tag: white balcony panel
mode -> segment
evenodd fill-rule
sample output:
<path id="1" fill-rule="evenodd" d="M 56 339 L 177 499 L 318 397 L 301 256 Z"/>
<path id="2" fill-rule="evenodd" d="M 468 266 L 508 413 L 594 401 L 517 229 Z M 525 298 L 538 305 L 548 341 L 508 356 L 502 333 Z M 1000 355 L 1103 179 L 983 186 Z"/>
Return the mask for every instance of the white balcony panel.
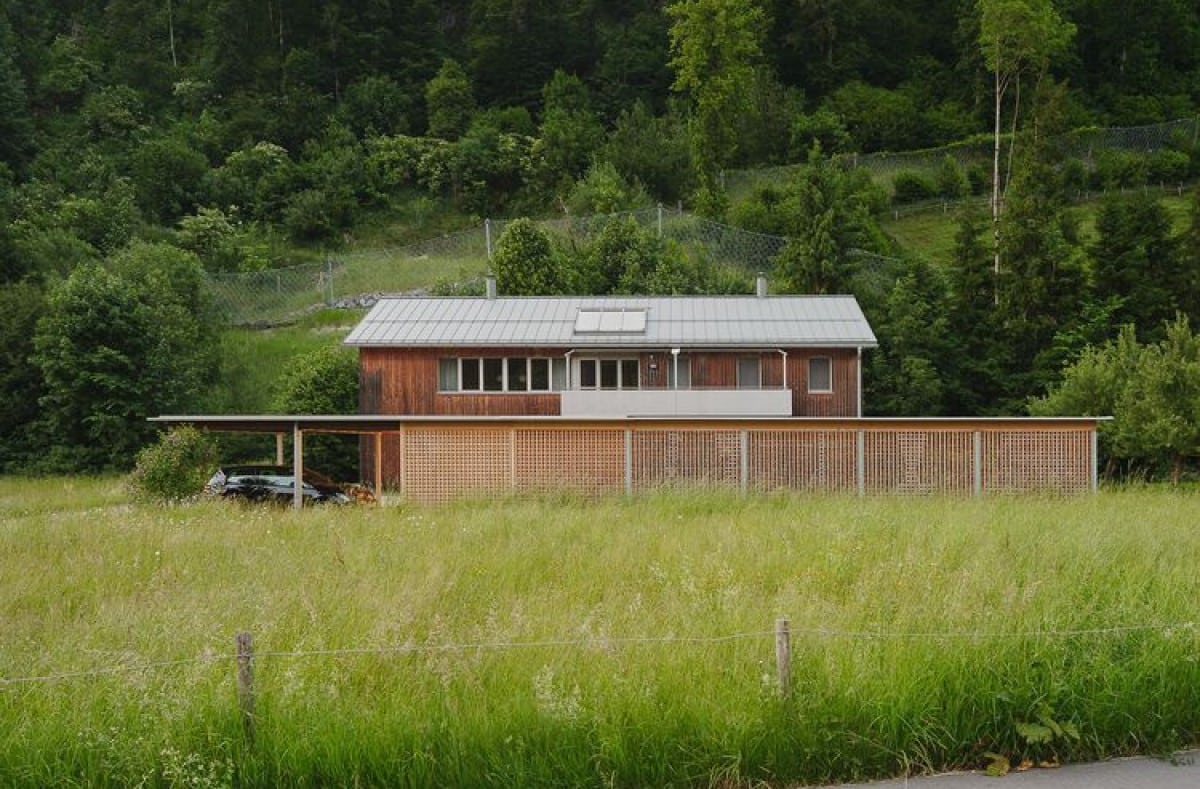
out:
<path id="1" fill-rule="evenodd" d="M 792 404 L 791 391 L 786 389 L 688 389 L 576 390 L 561 391 L 561 415 L 566 417 L 661 416 L 773 416 L 790 416 Z"/>

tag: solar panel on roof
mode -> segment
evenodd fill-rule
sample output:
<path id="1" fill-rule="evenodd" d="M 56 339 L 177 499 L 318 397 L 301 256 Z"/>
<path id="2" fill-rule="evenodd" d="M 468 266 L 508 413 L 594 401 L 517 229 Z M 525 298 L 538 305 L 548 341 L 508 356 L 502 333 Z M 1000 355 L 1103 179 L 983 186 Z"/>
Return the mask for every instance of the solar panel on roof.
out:
<path id="1" fill-rule="evenodd" d="M 574 326 L 575 333 L 644 333 L 646 329 L 646 311 L 642 309 L 629 309 L 623 308 L 618 310 L 612 309 L 579 309 Z"/>

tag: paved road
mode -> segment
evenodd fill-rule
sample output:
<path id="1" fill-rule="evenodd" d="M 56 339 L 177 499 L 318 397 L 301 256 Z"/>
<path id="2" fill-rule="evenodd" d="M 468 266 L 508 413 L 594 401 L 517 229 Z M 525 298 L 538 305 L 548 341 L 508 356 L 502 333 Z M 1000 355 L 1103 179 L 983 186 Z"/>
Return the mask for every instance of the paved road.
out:
<path id="1" fill-rule="evenodd" d="M 1200 789 L 1200 749 L 1181 752 L 1171 759 L 1139 758 L 1120 759 L 1104 762 L 1064 766 L 1056 769 L 1035 769 L 1022 772 L 1013 772 L 1003 777 L 992 777 L 977 773 L 960 773 L 850 785 L 845 785 L 842 789 L 900 789 L 905 786 L 914 789 Z"/>

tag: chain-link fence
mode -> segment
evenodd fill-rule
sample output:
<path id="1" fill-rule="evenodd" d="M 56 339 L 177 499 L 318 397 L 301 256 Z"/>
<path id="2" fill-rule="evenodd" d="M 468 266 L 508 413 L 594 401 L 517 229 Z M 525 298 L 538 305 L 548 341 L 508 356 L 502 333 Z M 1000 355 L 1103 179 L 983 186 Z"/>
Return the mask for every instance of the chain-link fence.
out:
<path id="1" fill-rule="evenodd" d="M 1191 118 L 1145 126 L 1086 129 L 1070 132 L 1062 141 L 1066 155 L 1077 157 L 1090 165 L 1099 151 L 1125 151 L 1147 153 L 1182 144 L 1195 146 L 1200 138 L 1200 118 Z M 848 168 L 865 169 L 877 180 L 888 181 L 900 172 L 933 172 L 949 157 L 965 170 L 977 165 L 990 168 L 994 152 L 994 142 L 990 139 L 976 138 L 971 141 L 930 149 L 895 153 L 846 154 L 835 157 L 835 161 Z M 769 168 L 729 171 L 723 174 L 723 184 L 733 194 L 742 193 L 756 186 L 786 183 L 793 180 L 804 168 L 805 164 L 792 164 Z M 1001 141 L 1002 162 L 1007 156 L 1010 138 L 1006 134 Z"/>
<path id="2" fill-rule="evenodd" d="M 323 306 L 369 307 L 380 295 L 427 292 L 433 282 L 453 291 L 451 284 L 481 277 L 486 272 L 491 253 L 509 221 L 488 221 L 472 229 L 408 245 L 340 254 L 323 262 L 255 272 L 211 275 L 208 280 L 210 295 L 226 320 L 233 325 L 267 325 L 286 322 Z M 675 244 L 689 257 L 752 273 L 772 273 L 775 258 L 788 242 L 785 237 L 756 233 L 696 216 L 677 207 L 658 206 L 617 214 L 559 218 L 538 222 L 540 226 L 574 248 L 585 248 L 608 223 L 628 217 Z"/>
<path id="3" fill-rule="evenodd" d="M 321 306 L 367 306 L 382 294 L 424 292 L 434 283 L 451 292 L 454 284 L 483 277 L 494 247 L 509 221 L 490 220 L 475 228 L 402 246 L 339 253 L 323 262 L 247 273 L 211 275 L 209 282 L 211 296 L 228 322 L 235 325 L 271 324 L 288 321 Z M 585 247 L 606 224 L 621 218 L 631 218 L 679 245 L 686 255 L 751 272 L 772 272 L 774 260 L 786 244 L 787 238 L 756 233 L 698 217 L 677 207 L 658 206 L 618 214 L 563 217 L 539 222 L 540 226 L 574 246 Z M 1149 126 L 1087 130 L 1072 133 L 1067 149 L 1087 162 L 1103 151 L 1152 151 L 1185 142 L 1195 145 L 1200 128 L 1197 118 Z M 843 165 L 868 169 L 876 177 L 884 178 L 901 171 L 937 168 L 950 155 L 961 165 L 991 161 L 991 142 L 976 142 L 917 152 L 840 157 Z M 744 188 L 750 183 L 784 182 L 793 179 L 803 164 L 727 173 L 726 186 Z M 948 213 L 967 202 L 988 203 L 987 198 L 971 197 L 956 201 L 936 200 L 891 207 L 893 217 L 932 211 Z M 855 257 L 863 273 L 871 279 L 889 275 L 894 260 L 861 253 Z M 1153 187 L 1171 193 L 1182 192 L 1180 184 L 1164 184 Z M 1094 194 L 1080 191 L 1078 199 L 1089 199 Z"/>
<path id="4" fill-rule="evenodd" d="M 289 321 L 321 306 L 367 307 L 383 294 L 427 292 L 432 284 L 453 291 L 453 284 L 479 278 L 486 272 L 493 248 L 509 222 L 489 220 L 472 229 L 403 246 L 341 253 L 322 262 L 253 272 L 212 274 L 208 281 L 210 295 L 225 319 L 233 325 L 266 325 Z M 676 207 L 657 206 L 618 214 L 560 218 L 540 221 L 539 225 L 572 247 L 585 248 L 607 224 L 627 217 L 677 243 L 685 254 L 753 272 L 770 270 L 772 260 L 786 242 L 784 238 L 754 233 L 691 215 Z"/>

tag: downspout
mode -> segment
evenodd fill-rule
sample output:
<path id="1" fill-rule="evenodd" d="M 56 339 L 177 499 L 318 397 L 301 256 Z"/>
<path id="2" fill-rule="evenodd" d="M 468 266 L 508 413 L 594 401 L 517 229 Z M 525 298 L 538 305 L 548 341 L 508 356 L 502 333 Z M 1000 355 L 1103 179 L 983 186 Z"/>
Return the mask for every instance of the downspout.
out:
<path id="1" fill-rule="evenodd" d="M 572 371 L 571 358 L 576 349 L 572 349 L 565 353 L 566 377 L 566 390 L 572 390 Z"/>
<path id="2" fill-rule="evenodd" d="M 776 349 L 776 352 L 782 354 L 782 384 L 785 391 L 788 387 L 788 379 L 787 366 L 788 354 L 785 349 Z"/>
<path id="3" fill-rule="evenodd" d="M 857 417 L 862 419 L 863 411 L 862 371 L 862 364 L 863 350 L 862 346 L 858 346 L 857 351 Z"/>

